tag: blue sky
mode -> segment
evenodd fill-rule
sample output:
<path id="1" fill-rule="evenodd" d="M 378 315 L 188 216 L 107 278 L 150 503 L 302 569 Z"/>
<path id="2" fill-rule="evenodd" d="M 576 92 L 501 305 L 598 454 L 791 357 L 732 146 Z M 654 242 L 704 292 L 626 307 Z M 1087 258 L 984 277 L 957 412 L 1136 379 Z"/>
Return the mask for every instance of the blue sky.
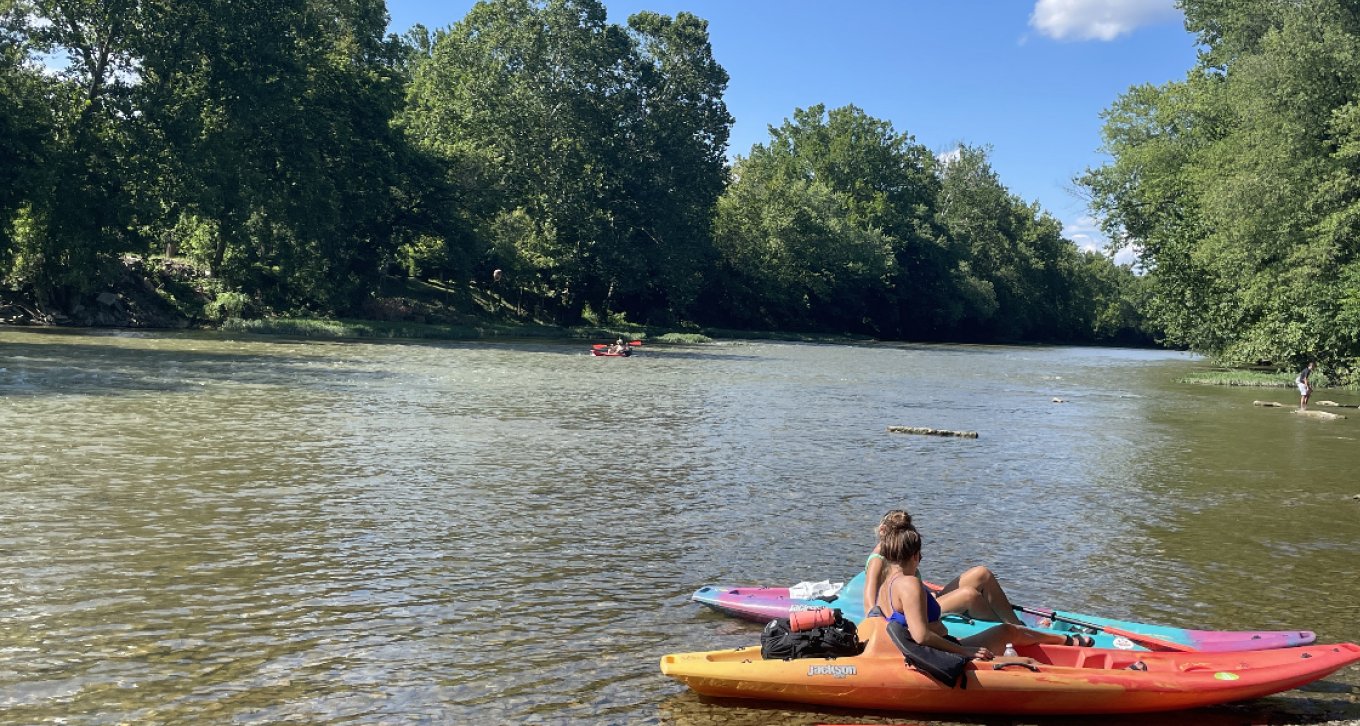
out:
<path id="1" fill-rule="evenodd" d="M 1086 168 L 1104 163 L 1100 148 L 1101 111 L 1130 86 L 1181 79 L 1195 62 L 1196 46 L 1172 0 L 855 0 L 833 4 L 823 0 L 603 0 L 612 23 L 623 24 L 631 14 L 647 9 L 669 15 L 688 11 L 708 21 L 714 56 L 732 77 L 724 98 L 734 119 L 728 156 L 746 155 L 753 144 L 767 142 L 769 125 L 780 125 L 797 108 L 822 103 L 831 108 L 854 104 L 940 154 L 961 143 L 991 146 L 991 160 L 1003 183 L 1026 201 L 1035 201 L 1063 222 L 1066 235 L 1080 245 L 1103 243 L 1071 181 Z M 402 33 L 417 22 L 435 30 L 459 21 L 475 3 L 471 0 L 388 0 L 392 32 Z"/>

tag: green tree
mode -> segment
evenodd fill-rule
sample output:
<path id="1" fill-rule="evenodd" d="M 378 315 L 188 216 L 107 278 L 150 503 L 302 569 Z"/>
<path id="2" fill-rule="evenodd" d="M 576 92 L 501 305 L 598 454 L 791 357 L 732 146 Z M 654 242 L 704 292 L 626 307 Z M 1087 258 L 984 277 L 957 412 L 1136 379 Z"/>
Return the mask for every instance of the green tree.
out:
<path id="1" fill-rule="evenodd" d="M 141 35 L 142 12 L 138 3 L 127 0 L 36 0 L 14 3 L 6 14 L 10 42 L 22 43 L 21 49 L 8 54 L 36 52 L 60 59 L 65 65 L 42 82 L 48 108 L 33 108 L 31 95 L 28 102 L 34 119 L 50 118 L 41 173 L 26 176 L 26 208 L 14 244 L 15 264 L 11 274 L 15 281 L 34 290 L 40 304 L 62 310 L 99 285 L 103 261 L 114 253 L 136 247 L 134 197 L 128 180 L 136 175 L 129 165 L 130 138 L 125 120 L 135 112 L 131 97 L 136 64 L 132 49 Z"/>
<path id="2" fill-rule="evenodd" d="M 1084 178 L 1112 237 L 1139 250 L 1152 287 L 1149 313 L 1171 342 L 1186 345 L 1233 364 L 1269 360 L 1285 365 L 1316 356 L 1345 377 L 1360 353 L 1349 300 L 1353 298 L 1357 241 L 1349 220 L 1355 196 L 1354 152 L 1347 149 L 1353 126 L 1350 111 L 1360 91 L 1353 80 L 1360 71 L 1360 11 L 1350 3 L 1333 0 L 1273 1 L 1185 0 L 1187 27 L 1196 32 L 1206 49 L 1184 82 L 1131 89 L 1106 114 L 1106 146 L 1114 161 Z"/>
<path id="3" fill-rule="evenodd" d="M 1150 281 L 1149 277 L 1136 275 L 1130 267 L 1114 264 L 1110 258 L 1098 252 L 1080 252 L 1080 267 L 1075 284 L 1086 329 L 1086 338 L 1096 342 L 1130 345 L 1150 345 L 1159 337 L 1157 331 L 1149 325 L 1142 312 L 1146 307 Z"/>
<path id="4" fill-rule="evenodd" d="M 1027 204 L 1004 186 L 990 165 L 986 148 L 960 146 L 941 167 L 942 185 L 938 215 L 951 240 L 960 247 L 967 262 L 960 289 L 978 291 L 962 325 L 966 333 L 986 338 L 1067 339 L 1085 338 L 1091 334 L 1087 310 L 1082 302 L 1079 281 L 1082 263 L 1074 246 L 1062 235 L 1061 223 L 1034 204 Z"/>
<path id="5" fill-rule="evenodd" d="M 754 146 L 749 157 L 740 161 L 718 216 L 719 246 L 728 262 L 729 288 L 742 286 L 743 277 L 758 273 L 759 248 L 781 243 L 779 230 L 790 229 L 819 242 L 800 255 L 766 255 L 766 259 L 808 268 L 832 285 L 807 299 L 821 303 L 808 309 L 808 325 L 848 325 L 850 329 L 900 335 L 938 334 L 959 320 L 954 278 L 959 260 L 933 219 L 939 184 L 932 155 L 909 135 L 896 133 L 889 123 L 870 117 L 854 105 L 829 111 L 820 105 L 796 110 L 792 118 L 771 131 L 771 142 Z M 782 219 L 748 207 L 777 203 L 776 209 L 786 208 Z M 786 295 L 791 291 L 760 288 L 764 292 Z M 810 226 L 792 220 L 819 221 Z M 804 217 L 796 216 L 802 202 Z"/>
<path id="6" fill-rule="evenodd" d="M 20 16 L 12 10 L 0 16 L 0 283 L 8 276 L 14 262 L 13 226 L 20 208 L 32 201 L 31 193 L 44 166 L 45 146 L 51 132 L 51 114 L 44 98 L 42 77 L 29 61 L 26 46 L 28 35 Z"/>
<path id="7" fill-rule="evenodd" d="M 614 160 L 618 178 L 616 210 L 629 231 L 612 266 L 618 306 L 646 318 L 687 317 L 704 284 L 704 275 L 716 261 L 710 230 L 718 198 L 725 187 L 727 176 L 725 153 L 732 119 L 722 98 L 729 77 L 712 55 L 705 21 L 685 12 L 672 18 L 646 11 L 631 17 L 628 22 L 634 44 L 630 87 L 637 93 L 620 119 L 620 156 Z"/>
<path id="8" fill-rule="evenodd" d="M 477 4 L 462 21 L 436 35 L 430 60 L 417 67 L 403 124 L 419 143 L 439 155 L 466 184 L 486 190 L 478 203 L 485 224 L 519 209 L 535 230 L 527 237 L 536 241 L 532 284 L 540 293 L 560 296 L 568 317 L 574 317 L 586 303 L 602 304 L 608 286 L 600 274 L 600 246 L 609 246 L 619 232 L 607 203 L 611 155 L 625 82 L 621 63 L 630 42 L 620 28 L 606 24 L 604 7 L 594 0 L 557 0 L 543 4 L 522 0 L 499 0 Z M 490 260 L 498 268 L 507 261 Z"/>
<path id="9" fill-rule="evenodd" d="M 844 197 L 819 181 L 782 176 L 762 164 L 766 157 L 757 150 L 734 170 L 737 180 L 719 202 L 714 234 L 727 271 L 727 321 L 737 325 L 789 329 L 865 330 L 870 328 L 867 288 L 885 287 L 893 269 L 891 241 L 878 230 L 853 222 Z"/>
<path id="10" fill-rule="evenodd" d="M 585 307 L 666 318 L 685 313 L 712 256 L 707 227 L 724 178 L 723 156 L 731 120 L 721 99 L 728 77 L 712 57 L 704 21 L 684 12 L 673 19 L 653 13 L 635 15 L 628 29 L 607 23 L 603 6 L 596 0 L 496 0 L 478 3 L 461 22 L 435 34 L 428 59 L 416 65 L 402 124 L 417 142 L 443 159 L 491 253 L 485 265 L 509 270 L 519 282 L 558 302 L 563 319 L 575 319 Z"/>
<path id="11" fill-rule="evenodd" d="M 156 34 L 144 47 L 138 96 L 143 110 L 139 130 L 162 154 L 154 160 L 156 207 L 163 211 L 159 227 L 169 234 L 183 215 L 210 221 L 218 233 L 197 238 L 207 246 L 188 245 L 187 252 L 204 262 L 226 284 L 253 292 L 275 307 L 336 312 L 354 309 L 376 289 L 376 278 L 403 238 L 401 224 L 413 181 L 402 176 L 399 163 L 410 159 L 389 122 L 401 102 L 400 45 L 384 37 L 387 14 L 381 1 L 332 2 L 324 0 L 220 0 L 202 3 L 166 3 L 157 7 Z"/>

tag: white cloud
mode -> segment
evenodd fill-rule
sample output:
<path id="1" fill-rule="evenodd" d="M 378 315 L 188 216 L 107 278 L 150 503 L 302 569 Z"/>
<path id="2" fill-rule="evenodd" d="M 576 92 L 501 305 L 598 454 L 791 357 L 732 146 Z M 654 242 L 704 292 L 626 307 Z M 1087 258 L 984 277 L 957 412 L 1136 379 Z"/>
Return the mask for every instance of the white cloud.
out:
<path id="1" fill-rule="evenodd" d="M 1124 266 L 1131 266 L 1135 267 L 1135 271 L 1140 271 L 1143 269 L 1140 264 L 1139 255 L 1142 249 L 1137 245 L 1132 245 L 1134 246 L 1121 248 L 1113 257 L 1113 261 L 1117 264 Z"/>
<path id="2" fill-rule="evenodd" d="M 1081 249 L 1103 250 L 1107 240 L 1102 233 L 1095 219 L 1089 216 L 1082 216 L 1075 220 L 1063 221 L 1063 235 Z"/>
<path id="3" fill-rule="evenodd" d="M 1180 12 L 1175 6 L 1175 0 L 1037 0 L 1029 24 L 1044 35 L 1060 40 L 1112 40 L 1139 27 L 1161 23 L 1180 16 Z"/>
<path id="4" fill-rule="evenodd" d="M 1063 221 L 1063 235 L 1079 249 L 1085 252 L 1098 252 L 1106 255 L 1109 241 L 1099 227 L 1098 221 L 1088 215 L 1069 221 Z M 1117 264 L 1128 266 L 1137 265 L 1140 248 L 1136 245 L 1122 247 L 1113 255 L 1113 261 Z"/>

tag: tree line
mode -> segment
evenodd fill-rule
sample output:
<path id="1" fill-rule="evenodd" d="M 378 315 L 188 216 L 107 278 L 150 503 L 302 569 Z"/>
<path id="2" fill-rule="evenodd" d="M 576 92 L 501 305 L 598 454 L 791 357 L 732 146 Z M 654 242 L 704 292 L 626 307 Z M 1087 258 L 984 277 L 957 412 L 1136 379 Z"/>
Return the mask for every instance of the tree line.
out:
<path id="1" fill-rule="evenodd" d="M 691 14 L 637 13 L 621 25 L 609 23 L 599 0 L 485 0 L 448 28 L 389 35 L 382 0 L 10 0 L 0 16 L 0 277 L 58 310 L 102 289 L 119 254 L 186 257 L 210 275 L 204 284 L 267 312 L 343 315 L 360 311 L 390 274 L 489 285 L 493 268 L 563 324 L 593 317 L 633 323 L 848 332 L 907 339 L 1147 341 L 1154 332 L 1140 314 L 1150 285 L 1103 254 L 1078 251 L 1052 216 L 1008 191 L 990 166 L 986 147 L 962 147 L 942 156 L 854 106 L 797 108 L 764 142 L 728 161 L 729 114 L 723 99 L 729 76 L 712 54 L 706 22 Z"/>
<path id="2" fill-rule="evenodd" d="M 1360 376 L 1360 6 L 1344 0 L 1181 0 L 1188 29 L 1195 33 L 1203 51 L 1183 81 L 1131 88 L 1106 111 L 1104 135 L 1112 163 L 1089 171 L 1083 179 L 1112 239 L 1137 251 L 1148 273 L 1146 314 L 1169 342 L 1204 352 L 1230 364 L 1301 364 L 1317 359 L 1331 377 L 1353 381 Z"/>

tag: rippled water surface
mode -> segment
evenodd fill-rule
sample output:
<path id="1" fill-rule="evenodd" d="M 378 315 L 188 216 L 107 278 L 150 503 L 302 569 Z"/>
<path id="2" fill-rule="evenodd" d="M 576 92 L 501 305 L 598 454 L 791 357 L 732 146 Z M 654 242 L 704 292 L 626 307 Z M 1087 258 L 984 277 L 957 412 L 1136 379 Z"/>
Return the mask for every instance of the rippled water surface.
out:
<path id="1" fill-rule="evenodd" d="M 902 721 L 866 713 L 705 702 L 658 672 L 661 654 L 754 644 L 760 628 L 699 609 L 687 597 L 702 584 L 779 584 L 853 576 L 873 542 L 872 527 L 886 508 L 909 507 L 926 537 L 924 570 L 941 580 L 978 561 L 993 565 L 1017 601 L 1208 628 L 1309 628 L 1328 641 L 1360 641 L 1360 415 L 1324 422 L 1251 405 L 1253 399 L 1291 400 L 1291 391 L 1198 387 L 1172 381 L 1204 363 L 1184 354 L 1116 349 L 723 342 L 700 346 L 646 346 L 632 359 L 593 358 L 581 342 L 344 343 L 165 334 L 0 329 L 0 721 L 7 723 L 647 723 L 722 724 Z M 1205 724 L 1360 719 L 1360 667 L 1302 690 L 1194 715 Z M 977 430 L 976 440 L 889 434 L 889 424 Z M 1357 404 L 1357 395 L 1323 390 L 1317 397 Z"/>

